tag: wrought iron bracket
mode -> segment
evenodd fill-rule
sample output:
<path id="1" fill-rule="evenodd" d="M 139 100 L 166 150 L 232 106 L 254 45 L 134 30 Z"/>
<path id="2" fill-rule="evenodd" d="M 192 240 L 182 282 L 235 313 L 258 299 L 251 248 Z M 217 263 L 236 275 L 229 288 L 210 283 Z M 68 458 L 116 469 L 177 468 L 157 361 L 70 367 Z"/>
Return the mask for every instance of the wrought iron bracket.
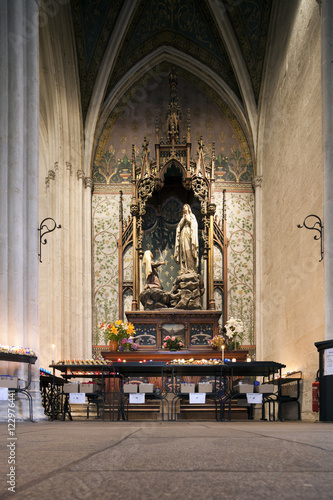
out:
<path id="1" fill-rule="evenodd" d="M 43 237 L 47 234 L 54 231 L 57 228 L 61 228 L 61 225 L 57 225 L 53 218 L 46 218 L 40 223 L 40 227 L 38 229 L 39 233 L 39 254 L 38 252 L 39 261 L 42 262 L 41 257 L 41 245 L 44 244 L 44 246 L 47 242 L 46 237 L 43 241 Z M 53 227 L 49 227 L 48 224 L 49 222 L 52 223 Z"/>
<path id="2" fill-rule="evenodd" d="M 320 263 L 323 259 L 324 255 L 323 245 L 324 231 L 324 227 L 321 220 L 319 216 L 311 214 L 307 216 L 304 220 L 303 225 L 300 224 L 296 227 L 301 228 L 305 227 L 307 229 L 314 230 L 318 232 L 320 234 L 315 234 L 314 238 L 315 240 L 319 240 L 320 238 L 320 242 L 321 248 L 320 247 L 321 254 L 321 258 L 319 261 Z M 315 220 L 312 225 L 312 226 L 308 225 L 307 220 L 310 218 L 314 218 Z"/>

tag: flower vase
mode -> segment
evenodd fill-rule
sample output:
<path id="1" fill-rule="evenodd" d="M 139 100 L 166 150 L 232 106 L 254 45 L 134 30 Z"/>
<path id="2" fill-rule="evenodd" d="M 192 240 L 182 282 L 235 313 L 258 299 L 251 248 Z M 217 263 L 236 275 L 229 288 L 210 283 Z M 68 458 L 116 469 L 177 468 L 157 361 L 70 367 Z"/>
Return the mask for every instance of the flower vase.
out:
<path id="1" fill-rule="evenodd" d="M 109 345 L 110 351 L 113 352 L 117 351 L 118 349 L 118 342 L 115 340 L 110 340 Z"/>
<path id="2" fill-rule="evenodd" d="M 234 340 L 235 341 L 229 341 L 227 349 L 230 351 L 236 351 L 236 350 L 240 349 L 240 343 L 238 341 Z"/>

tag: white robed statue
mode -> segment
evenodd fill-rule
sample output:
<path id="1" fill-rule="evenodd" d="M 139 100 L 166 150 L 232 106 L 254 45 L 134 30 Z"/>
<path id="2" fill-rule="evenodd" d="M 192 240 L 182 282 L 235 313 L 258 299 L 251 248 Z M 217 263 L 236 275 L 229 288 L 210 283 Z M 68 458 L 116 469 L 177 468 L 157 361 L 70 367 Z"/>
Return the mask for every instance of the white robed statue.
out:
<path id="1" fill-rule="evenodd" d="M 160 262 L 154 262 L 152 259 L 154 254 L 149 250 L 145 251 L 142 263 L 145 268 L 145 274 L 146 282 L 145 289 L 150 288 L 163 288 L 160 281 L 158 274 L 157 268 L 162 265 L 165 265 L 166 261 Z"/>
<path id="2" fill-rule="evenodd" d="M 199 257 L 198 234 L 198 224 L 195 216 L 192 212 L 190 207 L 188 204 L 184 204 L 183 209 L 183 216 L 178 225 L 176 230 L 175 251 L 174 256 L 175 260 L 180 266 L 180 274 L 193 273 L 193 272 L 197 273 L 198 269 Z"/>

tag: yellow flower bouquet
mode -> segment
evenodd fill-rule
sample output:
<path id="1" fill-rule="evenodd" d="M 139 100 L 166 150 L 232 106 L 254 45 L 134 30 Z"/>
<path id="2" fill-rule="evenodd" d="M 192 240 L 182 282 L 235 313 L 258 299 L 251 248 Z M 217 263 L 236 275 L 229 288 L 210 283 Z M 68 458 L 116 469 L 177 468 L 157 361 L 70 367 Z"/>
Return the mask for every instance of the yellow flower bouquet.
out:
<path id="1" fill-rule="evenodd" d="M 137 350 L 139 346 L 138 344 L 134 342 L 135 329 L 133 323 L 125 323 L 121 320 L 117 320 L 117 321 L 107 324 L 103 322 L 99 326 L 105 342 L 106 344 L 110 341 L 116 341 L 118 344 L 118 348 L 120 351 L 127 350 Z"/>

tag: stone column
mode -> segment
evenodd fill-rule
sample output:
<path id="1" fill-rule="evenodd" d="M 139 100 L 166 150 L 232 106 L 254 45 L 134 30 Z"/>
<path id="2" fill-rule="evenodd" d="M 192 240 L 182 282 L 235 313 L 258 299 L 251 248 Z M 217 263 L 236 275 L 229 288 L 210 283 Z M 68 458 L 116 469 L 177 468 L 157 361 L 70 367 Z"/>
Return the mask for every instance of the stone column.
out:
<path id="1" fill-rule="evenodd" d="M 1 38 L 0 43 L 0 85 L 1 145 L 0 180 L 1 192 L 0 229 L 1 233 L 0 242 L 0 314 L 1 342 L 31 348 L 39 355 L 38 309 L 38 155 L 39 113 L 39 74 L 38 17 L 39 2 L 35 0 L 1 0 L 0 5 Z M 34 399 L 34 415 L 36 419 L 45 417 L 40 403 L 39 380 L 39 368 L 38 360 L 32 371 L 31 393 Z M 6 371 L 27 380 L 27 371 L 25 365 L 11 363 Z M 22 405 L 17 405 L 17 418 L 28 418 L 26 398 L 22 397 Z"/>
<path id="2" fill-rule="evenodd" d="M 333 2 L 330 0 L 322 0 L 321 6 L 322 12 L 322 96 L 323 118 L 323 213 L 324 235 L 324 305 L 325 309 L 324 332 L 324 336 L 325 340 L 333 339 L 333 144 L 332 140 L 333 136 L 333 35 Z"/>
<path id="3" fill-rule="evenodd" d="M 92 228 L 92 197 L 93 179 L 86 176 L 84 181 L 85 185 L 84 196 L 83 201 L 85 209 L 84 212 L 84 260 L 83 264 L 84 278 L 84 282 L 83 286 L 85 291 L 83 300 L 84 314 L 84 331 L 92 331 L 91 342 L 94 345 L 93 338 L 94 332 L 92 318 L 92 282 L 91 278 L 92 274 L 92 244 L 91 240 Z"/>
<path id="4" fill-rule="evenodd" d="M 264 356 L 263 345 L 264 341 L 263 334 L 263 309 L 264 305 L 261 288 L 262 278 L 263 274 L 262 269 L 262 188 L 262 175 L 258 175 L 253 178 L 252 183 L 253 187 L 255 190 L 255 285 L 255 330 L 256 358 L 258 360 L 263 360 Z"/>
<path id="5" fill-rule="evenodd" d="M 8 94 L 8 1 L 0 2 L 0 61 L 2 70 L 0 72 L 0 171 L 0 329 L 2 333 L 2 343 L 8 342 L 8 265 L 8 200 L 9 198 L 7 190 L 8 180 L 8 111 L 9 107 L 7 98 Z"/>

